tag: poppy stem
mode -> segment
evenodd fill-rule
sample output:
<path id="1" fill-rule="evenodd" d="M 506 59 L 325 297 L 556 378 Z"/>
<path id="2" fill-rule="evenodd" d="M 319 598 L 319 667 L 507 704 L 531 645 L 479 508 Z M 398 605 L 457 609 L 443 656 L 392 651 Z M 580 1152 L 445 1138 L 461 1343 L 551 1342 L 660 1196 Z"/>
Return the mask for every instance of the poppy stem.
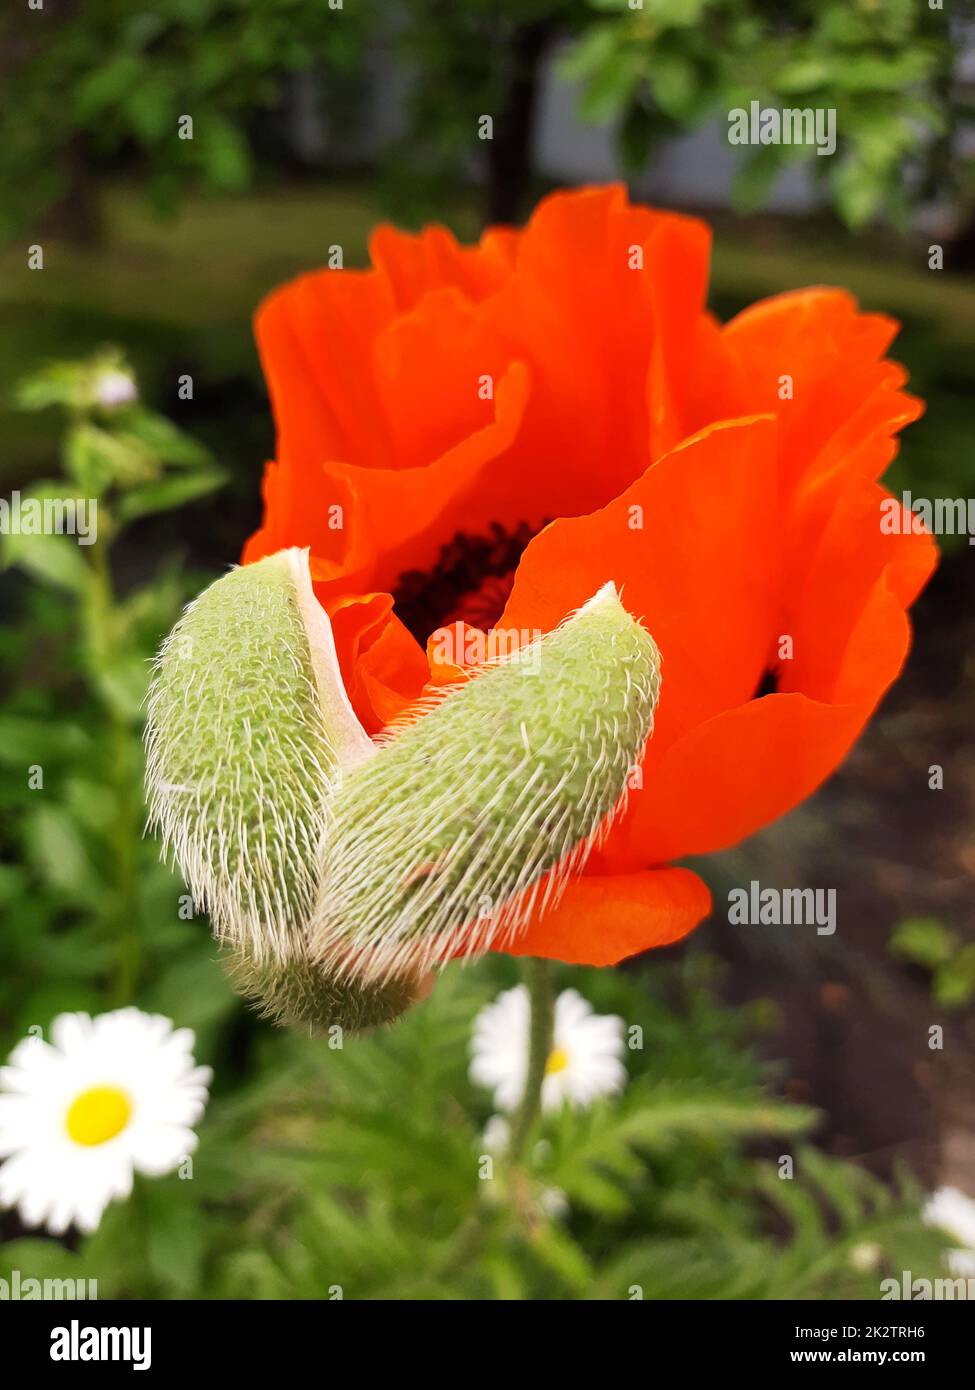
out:
<path id="1" fill-rule="evenodd" d="M 528 957 L 524 963 L 524 974 L 530 1002 L 530 1020 L 529 1051 L 524 1094 L 514 1121 L 509 1152 L 512 1160 L 519 1161 L 541 1108 L 541 1095 L 547 1064 L 552 1048 L 554 1024 L 554 999 L 550 961 Z"/>

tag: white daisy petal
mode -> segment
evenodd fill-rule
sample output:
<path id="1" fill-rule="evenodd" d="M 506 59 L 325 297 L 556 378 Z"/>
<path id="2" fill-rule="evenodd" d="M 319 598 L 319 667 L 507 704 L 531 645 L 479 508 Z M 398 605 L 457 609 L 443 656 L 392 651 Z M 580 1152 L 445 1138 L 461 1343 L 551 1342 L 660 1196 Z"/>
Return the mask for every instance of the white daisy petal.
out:
<path id="1" fill-rule="evenodd" d="M 625 1026 L 621 1017 L 596 1015 L 587 1000 L 575 989 L 563 991 L 556 999 L 552 1050 L 541 1094 L 543 1110 L 558 1109 L 567 1102 L 584 1107 L 600 1097 L 622 1091 L 627 1077 L 623 1059 Z M 530 1002 L 526 987 L 520 986 L 502 993 L 479 1013 L 474 1023 L 469 1074 L 473 1082 L 491 1089 L 496 1107 L 505 1112 L 516 1108 L 523 1096 L 527 1071 L 530 1029 Z"/>
<path id="2" fill-rule="evenodd" d="M 486 1153 L 491 1154 L 501 1154 L 507 1149 L 510 1142 L 511 1127 L 509 1122 L 502 1114 L 493 1114 L 485 1126 L 481 1139 L 481 1143 Z"/>
<path id="3" fill-rule="evenodd" d="M 924 1218 L 927 1224 L 939 1227 L 957 1240 L 960 1245 L 975 1252 L 975 1200 L 955 1187 L 941 1187 L 929 1198 L 924 1209 Z"/>
<path id="4" fill-rule="evenodd" d="M 192 1127 L 203 1115 L 213 1074 L 209 1067 L 196 1066 L 192 1052 L 195 1041 L 192 1029 L 174 1029 L 171 1020 L 130 1007 L 92 1018 L 82 1013 L 62 1014 L 51 1023 L 51 1043 L 32 1037 L 17 1044 L 0 1079 L 0 1207 L 16 1207 L 25 1225 L 44 1225 L 54 1234 L 62 1234 L 71 1223 L 87 1233 L 96 1230 L 108 1202 L 129 1197 L 135 1170 L 155 1177 L 173 1171 L 197 1145 Z"/>
<path id="5" fill-rule="evenodd" d="M 89 1014 L 79 1012 L 59 1015 L 51 1025 L 51 1035 L 55 1049 L 66 1054 L 78 1053 L 90 1043 L 94 1032 Z"/>
<path id="6" fill-rule="evenodd" d="M 959 1249 L 949 1251 L 946 1258 L 948 1266 L 954 1276 L 970 1279 L 975 1277 L 975 1249 Z"/>

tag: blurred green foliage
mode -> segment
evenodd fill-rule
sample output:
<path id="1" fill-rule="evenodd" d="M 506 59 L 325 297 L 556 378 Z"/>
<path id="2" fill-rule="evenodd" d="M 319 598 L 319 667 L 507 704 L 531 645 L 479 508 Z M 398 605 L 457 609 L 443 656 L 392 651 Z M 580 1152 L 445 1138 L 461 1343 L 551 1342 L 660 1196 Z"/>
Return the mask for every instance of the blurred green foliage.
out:
<path id="1" fill-rule="evenodd" d="M 835 108 L 838 142 L 836 158 L 817 159 L 815 145 L 764 144 L 745 153 L 735 189 L 740 210 L 760 209 L 783 168 L 801 162 L 827 184 L 832 203 L 849 227 L 862 227 L 881 211 L 901 222 L 912 199 L 919 194 L 958 194 L 963 164 L 949 155 L 955 123 L 972 115 L 953 76 L 961 49 L 952 40 L 947 13 L 908 0 L 797 0 L 786 7 L 748 0 L 588 0 L 597 17 L 565 60 L 563 71 L 583 82 L 582 116 L 594 122 L 620 121 L 621 152 L 631 172 L 644 168 L 658 140 L 755 101 L 776 108 Z"/>
<path id="2" fill-rule="evenodd" d="M 76 204 L 65 211 L 78 215 L 97 167 L 121 153 L 137 154 L 150 197 L 160 211 L 170 210 L 192 180 L 223 191 L 247 187 L 254 175 L 254 160 L 248 122 L 279 104 L 281 75 L 315 66 L 337 82 L 354 72 L 362 61 L 364 28 L 371 6 L 331 0 L 309 5 L 300 0 L 161 0 L 143 9 L 124 0 L 68 1 L 31 12 L 26 5 L 8 6 L 0 20 L 0 50 L 4 51 L 5 115 L 0 157 L 0 236 L 10 234 L 62 199 Z M 192 138 L 180 137 L 180 120 L 192 117 Z"/>
<path id="3" fill-rule="evenodd" d="M 21 498 L 83 498 L 97 501 L 95 544 L 82 544 L 71 534 L 4 534 L 0 560 L 37 581 L 26 589 L 23 621 L 3 629 L 0 647 L 8 677 L 0 715 L 0 797 L 5 865 L 0 883 L 3 907 L 5 967 L 0 978 L 0 1011 L 15 1033 L 48 1018 L 53 1008 L 96 1007 L 107 999 L 129 1000 L 138 979 L 154 975 L 155 954 L 192 931 L 173 911 L 180 889 L 142 834 L 141 728 L 149 659 L 189 593 L 172 557 L 165 558 L 150 583 L 123 596 L 116 595 L 109 556 L 117 533 L 139 516 L 172 510 L 221 486 L 223 477 L 207 450 L 135 399 L 112 405 L 101 402 L 132 378 L 119 355 L 109 349 L 84 362 L 53 362 L 23 381 L 16 396 L 22 409 L 58 408 L 64 418 L 60 473 L 26 487 Z M 143 934 L 140 922 L 165 922 L 159 933 Z"/>
<path id="4" fill-rule="evenodd" d="M 936 918 L 909 918 L 899 922 L 891 935 L 889 947 L 893 955 L 920 967 L 930 975 L 932 995 L 937 1003 L 949 1009 L 961 1009 L 975 998 L 975 943 L 963 943 L 957 934 Z"/>
<path id="5" fill-rule="evenodd" d="M 745 151 L 736 193 L 742 208 L 760 208 L 782 168 L 801 160 L 826 183 L 831 201 L 848 225 L 860 228 L 881 212 L 898 219 L 917 195 L 958 197 L 965 167 L 954 151 L 955 128 L 973 114 L 955 65 L 963 46 L 951 42 L 948 13 L 910 0 L 802 0 L 785 7 L 754 0 L 472 0 L 462 5 L 406 0 L 393 11 L 380 0 L 161 0 L 150 9 L 133 8 L 123 0 L 63 0 L 38 11 L 9 6 L 0 20 L 6 100 L 0 155 L 0 237 L 11 236 L 57 204 L 64 223 L 82 235 L 97 230 L 97 178 L 119 158 L 137 167 L 158 210 L 171 210 L 192 184 L 234 192 L 251 185 L 261 159 L 268 168 L 292 158 L 281 120 L 285 79 L 299 72 L 315 72 L 328 125 L 349 156 L 375 131 L 368 103 L 390 99 L 369 66 L 382 53 L 399 69 L 405 129 L 381 155 L 392 204 L 430 212 L 446 183 L 466 182 L 479 164 L 489 220 L 512 220 L 525 211 L 543 61 L 562 45 L 562 72 L 580 81 L 582 120 L 618 124 L 620 152 L 630 173 L 645 168 L 660 140 L 755 100 L 778 107 L 835 108 L 840 141 L 837 158 L 817 160 L 813 145 L 767 145 Z M 477 138 L 484 114 L 495 122 L 492 139 Z M 180 121 L 192 117 L 192 139 L 180 138 Z"/>
<path id="6" fill-rule="evenodd" d="M 143 833 L 141 708 L 149 658 L 200 579 L 182 575 L 170 554 L 145 582 L 119 593 L 114 582 L 111 547 L 135 516 L 213 490 L 221 478 L 208 452 L 136 400 L 105 405 L 105 373 L 126 377 L 125 361 L 107 349 L 91 360 L 44 366 L 20 386 L 20 406 L 62 412 L 62 473 L 48 484 L 64 493 L 91 486 L 99 499 L 97 542 L 78 548 L 70 536 L 4 537 L 4 561 L 26 574 L 22 618 L 0 637 L 6 680 L 0 715 L 3 968 L 0 972 L 0 1052 L 65 1008 L 99 1011 L 131 1001 L 197 1030 L 196 1058 L 215 1067 L 214 1091 L 189 1179 L 138 1180 L 132 1200 L 109 1208 L 96 1235 L 68 1245 L 16 1230 L 0 1251 L 0 1275 L 97 1279 L 100 1297 L 389 1298 L 875 1298 L 887 1273 L 939 1276 L 945 1241 L 919 1218 L 920 1194 L 906 1177 L 892 1190 L 852 1164 L 824 1157 L 808 1141 L 815 1113 L 777 1098 L 749 1040 L 770 1018 L 765 1006 L 732 1011 L 716 1003 L 714 968 L 701 956 L 639 972 L 561 970 L 600 1012 L 621 1014 L 636 1045 L 626 1052 L 630 1083 L 620 1098 L 541 1119 L 520 1162 L 484 1153 L 489 1099 L 468 1081 L 467 1055 L 475 1011 L 515 977 L 516 962 L 502 957 L 445 972 L 430 998 L 388 1031 L 327 1042 L 275 1031 L 247 1015 L 220 971 L 204 920 Z M 792 1176 L 782 1176 L 781 1155 L 793 1158 Z"/>

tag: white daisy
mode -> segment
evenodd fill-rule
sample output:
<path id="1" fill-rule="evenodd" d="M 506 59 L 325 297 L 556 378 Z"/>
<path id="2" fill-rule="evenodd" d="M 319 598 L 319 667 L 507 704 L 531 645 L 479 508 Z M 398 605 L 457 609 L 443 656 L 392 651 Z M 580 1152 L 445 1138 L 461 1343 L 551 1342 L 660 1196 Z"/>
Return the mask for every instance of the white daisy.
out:
<path id="1" fill-rule="evenodd" d="M 940 1228 L 957 1240 L 961 1248 L 948 1252 L 947 1259 L 953 1273 L 967 1277 L 975 1275 L 975 1201 L 954 1187 L 941 1187 L 929 1198 L 924 1208 L 923 1216 L 926 1223 Z"/>
<path id="2" fill-rule="evenodd" d="M 86 1233 L 96 1230 L 107 1203 L 131 1193 L 134 1170 L 157 1177 L 175 1169 L 197 1146 L 191 1126 L 200 1119 L 206 1106 L 211 1069 L 194 1065 L 192 1030 L 174 1029 L 170 1019 L 129 1007 L 92 1018 L 83 1013 L 61 1014 L 51 1024 L 51 1044 L 35 1036 L 18 1043 L 0 1074 L 0 1180 L 0 1206 L 17 1208 L 25 1225 L 43 1225 L 58 1235 L 73 1222 Z"/>
<path id="3" fill-rule="evenodd" d="M 507 1118 L 499 1114 L 493 1114 L 485 1126 L 481 1139 L 481 1143 L 486 1153 L 490 1155 L 499 1155 L 505 1153 L 510 1143 L 511 1126 Z"/>
<path id="4" fill-rule="evenodd" d="M 975 1279 L 975 1250 L 957 1249 L 948 1252 L 946 1257 L 949 1269 L 954 1276 L 970 1279 Z"/>
<path id="5" fill-rule="evenodd" d="M 575 989 L 563 991 L 556 999 L 553 1042 L 541 1091 L 542 1109 L 553 1110 L 567 1101 L 578 1106 L 589 1105 L 596 1097 L 621 1091 L 627 1076 L 622 1060 L 624 1024 L 620 1017 L 595 1015 L 588 1003 Z M 512 1110 L 518 1106 L 524 1091 L 529 1050 L 530 1006 L 527 988 L 523 984 L 504 992 L 477 1015 L 474 1025 L 470 1079 L 493 1090 L 495 1104 L 502 1110 Z"/>

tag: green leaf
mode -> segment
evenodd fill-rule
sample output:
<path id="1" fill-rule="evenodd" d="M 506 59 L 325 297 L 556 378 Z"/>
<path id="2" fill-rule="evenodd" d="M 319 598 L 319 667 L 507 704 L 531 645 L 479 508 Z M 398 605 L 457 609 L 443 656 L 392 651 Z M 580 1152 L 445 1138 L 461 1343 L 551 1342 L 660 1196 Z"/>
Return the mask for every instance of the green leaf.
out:
<path id="1" fill-rule="evenodd" d="M 248 186 L 251 176 L 251 158 L 249 148 L 240 129 L 228 119 L 214 113 L 201 116 L 195 123 L 195 138 L 198 142 L 204 171 L 210 182 L 217 187 L 229 191 L 238 191 Z"/>
<path id="2" fill-rule="evenodd" d="M 99 496 L 111 482 L 112 470 L 104 452 L 99 446 L 101 432 L 86 422 L 70 426 L 65 434 L 62 449 L 65 470 L 88 496 Z"/>
<path id="3" fill-rule="evenodd" d="M 88 374 L 84 364 L 75 362 L 55 362 L 46 364 L 30 375 L 18 382 L 14 395 L 14 401 L 19 409 L 30 411 L 44 409 L 53 405 L 74 406 L 82 404 L 86 393 Z"/>
<path id="4" fill-rule="evenodd" d="M 898 958 L 912 962 L 932 971 L 950 959 L 957 945 L 957 935 L 951 931 L 938 919 L 917 917 L 903 920 L 895 927 L 889 942 L 889 950 Z"/>
<path id="5" fill-rule="evenodd" d="M 849 159 L 842 164 L 834 174 L 832 182 L 834 200 L 838 211 L 845 222 L 854 230 L 864 227 L 882 207 L 887 187 L 887 180 L 868 168 L 860 161 Z"/>
<path id="6" fill-rule="evenodd" d="M 81 1258 L 56 1240 L 23 1238 L 5 1243 L 0 1249 L 0 1275 L 9 1285 L 19 1279 L 20 1298 L 34 1295 L 34 1289 L 25 1289 L 24 1280 L 75 1280 L 88 1277 Z M 49 1287 L 46 1294 L 50 1298 L 72 1297 L 66 1290 Z M 41 1297 L 43 1289 L 36 1296 Z"/>
<path id="7" fill-rule="evenodd" d="M 149 666 L 146 659 L 137 651 L 124 650 L 98 658 L 98 663 L 92 672 L 93 683 L 108 707 L 125 720 L 133 723 L 141 721 L 149 678 Z"/>
<path id="8" fill-rule="evenodd" d="M 193 1297 L 198 1286 L 205 1253 L 205 1232 L 201 1213 L 192 1198 L 192 1182 L 173 1175 L 164 1182 L 142 1182 L 139 1198 L 145 1208 L 147 1219 L 146 1253 L 151 1274 L 165 1292 L 184 1299 Z"/>
<path id="9" fill-rule="evenodd" d="M 650 68 L 649 80 L 656 100 L 664 112 L 676 121 L 687 122 L 696 114 L 700 91 L 700 77 L 696 63 L 680 51 L 658 51 Z"/>
<path id="10" fill-rule="evenodd" d="M 90 746 L 90 740 L 82 728 L 63 719 L 28 718 L 15 715 L 0 715 L 0 764 L 22 768 L 34 763 L 43 763 L 46 759 L 65 758 L 78 755 Z"/>
<path id="11" fill-rule="evenodd" d="M 55 806 L 40 806 L 31 817 L 28 826 L 28 844 L 32 860 L 46 883 L 55 891 L 78 901 L 91 902 L 98 899 L 102 891 L 100 881 L 92 866 L 85 844 L 73 819 L 65 809 Z"/>
<path id="12" fill-rule="evenodd" d="M 152 145 L 175 132 L 178 112 L 174 107 L 174 84 L 162 73 L 141 82 L 128 96 L 125 103 L 125 113 L 132 131 L 145 145 Z"/>
<path id="13" fill-rule="evenodd" d="M 159 464 L 150 451 L 136 435 L 116 430 L 109 431 L 94 425 L 88 425 L 89 447 L 99 454 L 113 482 L 119 487 L 129 488 L 154 479 L 159 475 Z"/>
<path id="14" fill-rule="evenodd" d="M 555 1224 L 548 1223 L 539 1227 L 532 1238 L 532 1253 L 557 1276 L 570 1290 L 580 1295 L 585 1293 L 591 1285 L 593 1274 L 592 1267 L 583 1250 L 569 1234 Z"/>
<path id="15" fill-rule="evenodd" d="M 23 892 L 27 881 L 26 876 L 20 868 L 13 865 L 0 864 L 0 906 L 7 906 Z M 0 748 L 2 748 L 3 735 L 0 731 Z"/>
<path id="16" fill-rule="evenodd" d="M 126 433 L 138 439 L 153 457 L 164 463 L 180 467 L 204 467 L 212 462 L 210 451 L 191 436 L 180 429 L 164 416 L 140 406 L 134 406 L 126 409 L 122 422 Z"/>
<path id="17" fill-rule="evenodd" d="M 582 119 L 597 124 L 606 124 L 619 117 L 632 98 L 643 76 L 645 64 L 644 55 L 637 49 L 625 49 L 615 53 L 611 59 L 592 72 L 579 103 L 579 109 Z"/>
<path id="18" fill-rule="evenodd" d="M 167 478 L 151 485 L 130 491 L 119 500 L 116 508 L 119 519 L 125 523 L 138 517 L 174 509 L 205 496 L 224 485 L 226 478 L 222 470 L 212 468 Z"/>
<path id="19" fill-rule="evenodd" d="M 63 535 L 17 535 L 9 534 L 4 536 L 1 551 L 3 567 L 17 566 L 39 581 L 79 594 L 83 591 L 88 579 L 88 569 L 73 538 Z"/>
<path id="20" fill-rule="evenodd" d="M 183 954 L 168 964 L 154 985 L 149 996 L 152 1008 L 179 1020 L 182 1025 L 200 1030 L 224 1019 L 238 1008 L 238 1001 L 217 958 L 217 949 L 208 938 L 205 919 L 198 923 L 198 940 L 190 952 Z M 172 911 L 176 917 L 178 894 L 182 891 L 175 878 L 173 882 Z"/>
<path id="21" fill-rule="evenodd" d="M 907 48 L 896 54 L 882 53 L 863 53 L 844 56 L 831 75 L 831 80 L 840 91 L 869 92 L 901 92 L 926 78 L 932 70 L 936 59 L 932 51 L 921 47 Z"/>
<path id="22" fill-rule="evenodd" d="M 802 58 L 783 67 L 775 75 L 773 81 L 773 90 L 784 95 L 797 94 L 812 91 L 828 83 L 832 73 L 832 65 L 822 56 L 811 56 Z"/>
<path id="23" fill-rule="evenodd" d="M 139 55 L 123 51 L 97 65 L 77 86 L 74 97 L 74 116 L 78 124 L 85 124 L 114 108 L 138 85 L 145 72 L 145 65 Z"/>
<path id="24" fill-rule="evenodd" d="M 968 1004 L 975 996 L 975 942 L 964 946 L 952 959 L 939 966 L 934 983 L 934 996 L 937 1002 L 949 1008 L 961 1008 Z"/>
<path id="25" fill-rule="evenodd" d="M 658 133 L 651 114 L 641 102 L 637 101 L 629 106 L 620 127 L 618 138 L 621 159 L 625 169 L 631 176 L 646 168 Z"/>
<path id="26" fill-rule="evenodd" d="M 603 22 L 591 25 L 583 34 L 558 60 L 557 66 L 559 74 L 567 80 L 589 80 L 605 66 L 613 61 L 618 50 L 620 35 L 617 27 L 614 23 Z"/>
<path id="27" fill-rule="evenodd" d="M 711 0 L 645 0 L 643 12 L 653 24 L 660 27 L 689 28 L 698 24 Z"/>

